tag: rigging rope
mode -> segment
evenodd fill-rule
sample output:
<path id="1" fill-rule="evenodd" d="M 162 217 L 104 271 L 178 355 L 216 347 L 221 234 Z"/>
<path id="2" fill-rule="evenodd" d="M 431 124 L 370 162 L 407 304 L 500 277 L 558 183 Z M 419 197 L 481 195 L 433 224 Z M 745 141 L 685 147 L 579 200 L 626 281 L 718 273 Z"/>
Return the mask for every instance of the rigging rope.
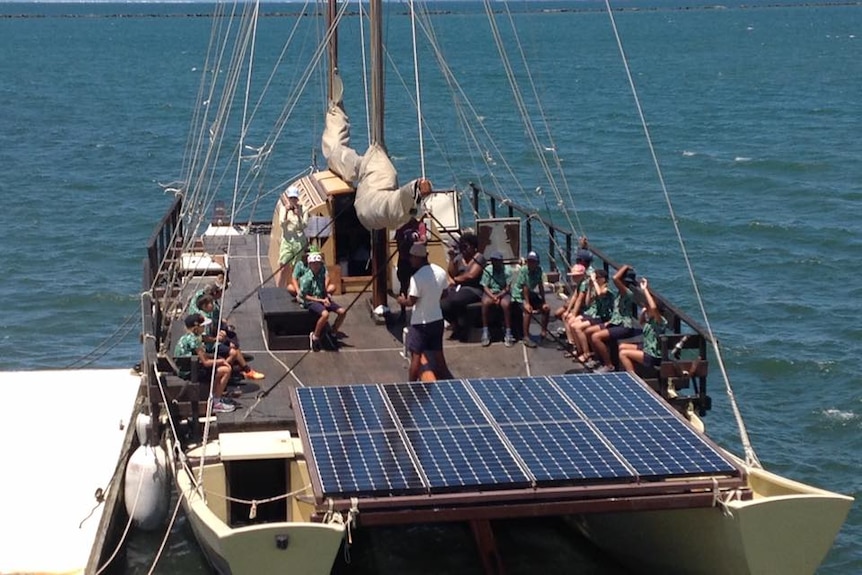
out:
<path id="1" fill-rule="evenodd" d="M 63 367 L 62 369 L 82 369 L 92 364 L 103 357 L 122 343 L 134 327 L 133 320 L 137 319 L 138 315 L 138 310 L 127 316 L 123 322 L 117 329 L 94 348 L 91 351 Z M 102 350 L 103 346 L 109 346 Z M 80 363 L 82 365 L 75 365 Z"/>
<path id="2" fill-rule="evenodd" d="M 419 75 L 419 68 L 418 53 L 416 31 L 416 14 L 414 0 L 410 0 L 412 44 L 414 71 L 415 89 L 415 98 L 417 117 L 418 138 L 420 153 L 420 173 L 422 178 L 426 178 L 425 155 L 423 133 L 423 128 L 420 84 Z"/>
<path id="3" fill-rule="evenodd" d="M 720 368 L 745 453 L 746 463 L 757 468 L 762 466 L 753 448 L 726 371 L 720 347 L 712 329 L 680 228 L 678 219 L 675 213 L 651 136 L 642 108 L 634 81 L 610 5 L 610 0 L 605 0 L 606 9 L 636 107 L 646 139 L 656 172 L 689 276 L 714 352 Z"/>

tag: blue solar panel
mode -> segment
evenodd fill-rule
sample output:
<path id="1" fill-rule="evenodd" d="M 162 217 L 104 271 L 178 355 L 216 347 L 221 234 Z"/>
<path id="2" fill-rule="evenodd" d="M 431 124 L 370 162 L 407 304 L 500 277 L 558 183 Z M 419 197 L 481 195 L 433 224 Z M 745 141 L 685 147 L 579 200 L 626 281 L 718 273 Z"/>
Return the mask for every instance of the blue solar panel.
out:
<path id="1" fill-rule="evenodd" d="M 382 386 L 384 393 L 391 403 L 400 422 L 404 428 L 422 428 L 477 425 L 489 425 L 478 404 L 465 391 L 463 382 L 455 380 L 437 382 L 433 385 L 418 383 L 388 384 Z"/>
<path id="2" fill-rule="evenodd" d="M 489 425 L 465 428 L 435 428 L 408 430 L 407 434 L 427 477 L 430 492 L 442 492 L 469 489 L 485 490 L 529 486 L 530 480 L 513 456 L 507 450 L 498 434 Z"/>
<path id="3" fill-rule="evenodd" d="M 299 427 L 306 435 L 324 496 L 376 495 L 468 491 L 605 482 L 633 482 L 640 479 L 710 474 L 739 475 L 734 465 L 680 419 L 663 400 L 630 374 L 612 373 L 526 378 L 493 378 L 444 382 L 307 388 L 297 389 Z"/>
<path id="4" fill-rule="evenodd" d="M 526 464 L 538 485 L 549 484 L 574 483 L 584 480 L 613 479 L 627 478 L 633 482 L 635 476 L 615 454 L 583 420 L 579 422 L 552 422 L 537 424 L 503 425 L 502 429 Z"/>
<path id="5" fill-rule="evenodd" d="M 544 378 L 494 378 L 467 380 L 468 385 L 474 389 L 482 402 L 486 405 L 492 418 L 500 424 L 511 423 L 533 423 L 547 421 L 570 421 L 583 419 L 573 408 L 562 400 L 558 391 L 548 384 Z"/>
<path id="6" fill-rule="evenodd" d="M 341 494 L 348 496 L 369 495 L 387 493 L 404 495 L 424 492 L 424 483 L 398 432 L 363 433 L 319 434 L 310 436 L 313 459 L 318 470 L 321 483 L 326 494 Z"/>
<path id="7" fill-rule="evenodd" d="M 377 386 L 357 385 L 355 386 L 339 386 L 308 388 L 299 396 L 309 434 L 391 430 L 397 430 L 397 426 L 386 408 L 385 401 Z"/>
<path id="8" fill-rule="evenodd" d="M 639 417 L 675 417 L 671 407 L 627 372 L 612 372 L 603 374 L 595 373 L 573 375 L 552 376 L 547 378 L 558 387 L 561 393 L 577 406 L 588 420 Z"/>

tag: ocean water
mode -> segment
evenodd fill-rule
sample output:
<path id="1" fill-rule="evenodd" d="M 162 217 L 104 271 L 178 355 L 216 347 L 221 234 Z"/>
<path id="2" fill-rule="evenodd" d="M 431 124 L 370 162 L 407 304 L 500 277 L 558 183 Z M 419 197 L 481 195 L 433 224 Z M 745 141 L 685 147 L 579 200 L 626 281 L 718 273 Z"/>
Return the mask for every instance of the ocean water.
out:
<path id="1" fill-rule="evenodd" d="M 859 494 L 862 445 L 862 379 L 860 375 L 862 242 L 862 124 L 858 104 L 862 81 L 862 5 L 682 5 L 666 2 L 620 4 L 615 17 L 649 129 L 710 322 L 723 347 L 725 363 L 755 449 L 767 469 L 850 496 Z M 130 366 L 138 361 L 140 275 L 145 242 L 171 199 L 157 184 L 178 179 L 209 34 L 211 6 L 188 4 L 0 4 L 0 193 L 6 218 L 0 286 L 0 370 Z M 544 107 L 529 110 L 550 120 L 552 137 L 542 134 L 542 145 L 557 149 L 572 194 L 562 196 L 576 226 L 605 251 L 635 264 L 640 274 L 696 317 L 700 315 L 606 15 L 592 2 L 513 4 L 520 36 L 504 36 L 505 46 L 522 45 Z M 498 168 L 508 166 L 517 177 L 500 176 L 506 194 L 564 225 L 563 212 L 527 148 L 524 126 L 516 113 L 498 113 L 512 105 L 480 4 L 448 2 L 432 20 L 448 61 L 494 142 L 486 151 Z M 462 129 L 445 118 L 452 107 L 446 82 L 431 73 L 422 86 L 423 111 L 428 121 L 426 172 L 440 186 L 494 185 L 487 168 L 464 146 Z M 293 158 L 272 169 L 270 187 L 309 165 L 321 120 L 319 97 L 313 93 L 298 102 L 282 141 L 293 147 Z M 403 174 L 419 171 L 415 113 L 397 99 L 387 107 L 387 144 Z M 819 573 L 848 575 L 862 572 L 862 513 L 856 504 Z M 261 65 L 269 64 L 293 25 L 301 4 L 266 5 L 259 35 Z M 175 527 L 158 573 L 207 572 L 182 519 Z M 715 406 L 705 420 L 716 441 L 741 451 L 717 367 L 710 380 Z M 409 53 L 408 5 L 390 4 L 387 39 L 393 55 Z M 128 573 L 146 573 L 161 535 L 136 535 L 128 555 Z M 343 50 L 342 70 L 348 87 L 362 93 L 356 51 Z M 268 218 L 274 195 L 243 203 L 246 216 Z M 420 53 L 423 71 L 432 71 L 431 53 Z M 344 34 L 357 31 L 359 18 L 347 18 Z M 400 89 L 397 74 L 388 74 L 392 94 Z M 263 120 L 278 116 L 278 108 L 259 112 Z M 299 74 L 280 76 L 285 87 Z M 412 87 L 412 69 L 400 70 Z"/>

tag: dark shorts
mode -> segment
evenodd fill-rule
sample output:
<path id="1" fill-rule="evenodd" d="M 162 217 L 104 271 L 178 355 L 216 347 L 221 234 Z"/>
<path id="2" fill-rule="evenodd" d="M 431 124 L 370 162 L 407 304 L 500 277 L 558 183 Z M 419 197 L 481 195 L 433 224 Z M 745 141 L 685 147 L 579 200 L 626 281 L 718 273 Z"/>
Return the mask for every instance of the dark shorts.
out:
<path id="1" fill-rule="evenodd" d="M 603 323 L 603 319 L 595 317 L 588 315 L 582 315 L 581 318 L 586 321 L 591 325 L 598 325 Z"/>
<path id="2" fill-rule="evenodd" d="M 411 325 L 408 330 L 407 339 L 407 349 L 412 353 L 420 354 L 426 351 L 439 351 L 443 349 L 444 322 L 442 319 L 431 323 Z"/>
<path id="3" fill-rule="evenodd" d="M 217 346 L 217 357 L 223 359 L 228 357 L 232 347 L 228 344 L 219 342 Z"/>
<path id="4" fill-rule="evenodd" d="M 509 305 L 511 302 L 511 295 L 507 293 L 507 294 L 502 297 L 498 305 Z M 486 304 L 493 305 L 491 296 L 484 294 L 482 298 L 483 304 L 488 303 Z"/>
<path id="5" fill-rule="evenodd" d="M 319 302 L 310 302 L 307 309 L 308 309 L 318 316 L 322 315 L 323 311 L 326 310 L 332 312 L 340 310 L 342 306 L 334 301 L 327 306 Z"/>
<path id="6" fill-rule="evenodd" d="M 661 363 L 661 359 L 652 356 L 644 353 L 644 359 L 643 363 L 648 366 L 653 367 L 659 367 Z"/>
<path id="7" fill-rule="evenodd" d="M 618 325 L 611 325 L 609 324 L 604 327 L 608 330 L 610 338 L 617 340 L 624 339 L 636 335 L 637 331 L 635 328 Z"/>
<path id="8" fill-rule="evenodd" d="M 544 299 L 534 292 L 530 291 L 528 295 L 529 299 L 529 304 L 535 311 L 539 311 L 545 303 Z"/>

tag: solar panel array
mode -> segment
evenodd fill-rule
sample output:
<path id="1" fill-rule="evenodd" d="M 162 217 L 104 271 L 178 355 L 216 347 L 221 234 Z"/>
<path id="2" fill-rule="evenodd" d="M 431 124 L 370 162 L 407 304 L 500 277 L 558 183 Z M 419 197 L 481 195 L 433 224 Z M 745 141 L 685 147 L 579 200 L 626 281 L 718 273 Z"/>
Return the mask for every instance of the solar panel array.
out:
<path id="1" fill-rule="evenodd" d="M 311 449 L 310 465 L 319 478 L 323 497 L 408 495 L 566 485 L 631 482 L 640 480 L 701 475 L 739 475 L 733 464 L 677 416 L 670 406 L 629 373 L 573 374 L 547 377 L 493 378 L 442 381 L 431 384 L 413 383 L 297 388 L 297 422 Z"/>

